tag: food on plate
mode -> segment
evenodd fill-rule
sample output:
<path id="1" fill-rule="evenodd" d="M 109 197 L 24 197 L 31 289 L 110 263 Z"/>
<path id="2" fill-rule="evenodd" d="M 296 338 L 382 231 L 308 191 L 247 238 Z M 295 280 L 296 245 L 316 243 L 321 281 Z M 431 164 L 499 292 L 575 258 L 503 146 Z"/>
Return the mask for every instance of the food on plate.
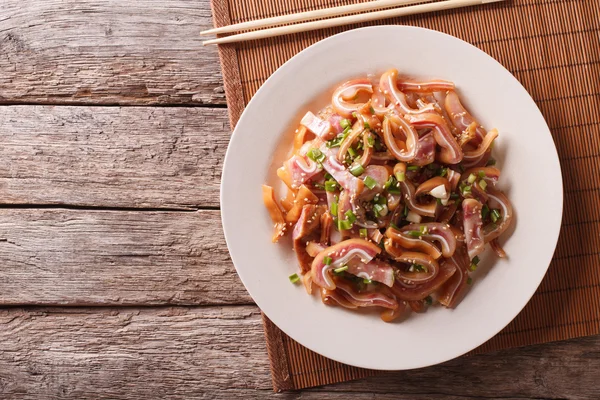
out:
<path id="1" fill-rule="evenodd" d="M 347 81 L 333 91 L 330 104 L 317 112 L 307 111 L 294 134 L 289 157 L 276 172 L 286 195 L 278 199 L 274 187 L 263 185 L 263 199 L 274 224 L 273 242 L 289 236 L 297 256 L 300 272 L 289 277 L 293 283 L 302 282 L 309 294 L 319 294 L 323 303 L 351 309 L 375 306 L 386 323 L 413 311 L 422 312 L 435 302 L 449 308 L 456 307 L 467 292 L 480 255 L 488 243 L 498 257 L 507 257 L 497 239 L 510 227 L 513 216 L 511 202 L 496 186 L 501 172 L 491 155 L 498 133 L 495 129 L 487 131 L 464 107 L 452 82 L 441 80 L 420 81 L 403 79 L 394 68 L 377 77 L 367 77 Z"/>

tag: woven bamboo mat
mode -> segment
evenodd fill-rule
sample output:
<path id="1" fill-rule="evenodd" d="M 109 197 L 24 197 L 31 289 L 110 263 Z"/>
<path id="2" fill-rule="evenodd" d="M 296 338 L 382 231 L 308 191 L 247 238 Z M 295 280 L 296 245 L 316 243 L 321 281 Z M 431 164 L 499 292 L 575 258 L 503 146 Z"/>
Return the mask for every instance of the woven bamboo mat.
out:
<path id="1" fill-rule="evenodd" d="M 548 122 L 561 160 L 565 194 L 565 207 L 559 243 L 547 275 L 531 301 L 515 320 L 499 334 L 473 352 L 478 353 L 596 334 L 600 334 L 600 54 L 600 0 L 508 0 L 501 3 L 325 30 L 244 43 L 220 46 L 220 54 L 232 128 L 237 121 L 244 107 L 259 87 L 281 64 L 306 47 L 332 34 L 361 26 L 384 24 L 402 24 L 420 26 L 445 32 L 470 42 L 495 58 L 513 73 L 531 94 Z M 296 343 L 265 318 L 265 331 L 272 370 L 273 386 L 276 391 L 297 389 L 365 377 L 377 372 L 347 366 L 322 357 Z M 356 0 L 212 0 L 214 20 L 216 26 L 325 7 L 360 2 Z"/>

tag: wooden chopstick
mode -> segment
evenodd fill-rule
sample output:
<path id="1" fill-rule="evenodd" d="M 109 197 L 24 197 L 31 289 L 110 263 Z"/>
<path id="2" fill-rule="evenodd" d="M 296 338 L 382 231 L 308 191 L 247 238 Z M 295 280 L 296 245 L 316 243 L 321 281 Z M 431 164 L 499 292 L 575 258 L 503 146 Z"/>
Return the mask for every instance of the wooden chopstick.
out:
<path id="1" fill-rule="evenodd" d="M 253 40 L 302 32 L 370 21 L 395 17 L 438 11 L 483 4 L 503 1 L 505 0 L 446 0 L 446 1 L 416 5 L 372 12 L 329 19 L 302 23 L 293 25 L 277 27 L 243 33 L 215 39 L 204 41 L 203 45 L 221 44 Z"/>
<path id="2" fill-rule="evenodd" d="M 421 3 L 428 0 L 376 0 L 363 3 L 328 8 L 273 17 L 240 23 L 212 29 L 200 32 L 200 35 L 218 34 L 269 27 L 291 23 L 296 23 L 305 21 L 344 15 L 354 13 L 378 10 L 386 8 L 408 5 L 417 3 Z"/>

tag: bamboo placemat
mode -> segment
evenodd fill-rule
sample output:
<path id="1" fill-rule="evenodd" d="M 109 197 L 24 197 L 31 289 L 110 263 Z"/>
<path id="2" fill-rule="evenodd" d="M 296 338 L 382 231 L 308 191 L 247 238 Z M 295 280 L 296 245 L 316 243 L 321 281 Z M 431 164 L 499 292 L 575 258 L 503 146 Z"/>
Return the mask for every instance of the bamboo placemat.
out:
<path id="1" fill-rule="evenodd" d="M 600 66 L 600 0 L 509 0 L 502 3 L 311 32 L 250 42 L 220 46 L 220 55 L 232 127 L 235 125 L 244 107 L 259 87 L 281 64 L 306 47 L 332 34 L 362 26 L 385 24 L 402 24 L 420 26 L 449 33 L 473 44 L 494 57 L 512 72 L 532 95 L 547 121 L 558 149 L 564 181 L 565 205 L 560 239 L 548 273 L 534 297 L 514 321 L 499 334 L 473 352 L 477 353 L 559 340 L 600 333 Z M 377 372 L 347 366 L 322 357 L 301 346 L 283 333 L 268 319 L 264 318 L 265 332 L 271 364 L 274 390 L 278 391 L 305 388 L 364 377 Z M 212 0 L 213 13 L 216 26 L 319 8 L 361 2 L 357 0 Z"/>

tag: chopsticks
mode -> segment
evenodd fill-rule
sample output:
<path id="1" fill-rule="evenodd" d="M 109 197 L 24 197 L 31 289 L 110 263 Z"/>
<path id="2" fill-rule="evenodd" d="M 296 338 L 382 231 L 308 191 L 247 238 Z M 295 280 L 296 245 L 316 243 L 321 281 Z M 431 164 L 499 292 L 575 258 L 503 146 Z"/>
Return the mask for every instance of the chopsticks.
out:
<path id="1" fill-rule="evenodd" d="M 202 32 L 201 34 L 228 33 L 242 30 L 259 28 L 312 19 L 340 15 L 362 11 L 379 10 L 353 15 L 276 27 L 242 33 L 220 38 L 204 41 L 202 45 L 221 44 L 253 40 L 339 26 L 395 17 L 438 11 L 503 1 L 505 0 L 447 0 L 439 2 L 413 5 L 408 5 L 424 0 L 380 0 L 348 6 L 336 7 L 302 13 L 291 14 L 286 16 L 275 17 L 217 28 Z M 378 9 L 401 5 L 405 5 L 404 7 L 382 10 Z"/>

